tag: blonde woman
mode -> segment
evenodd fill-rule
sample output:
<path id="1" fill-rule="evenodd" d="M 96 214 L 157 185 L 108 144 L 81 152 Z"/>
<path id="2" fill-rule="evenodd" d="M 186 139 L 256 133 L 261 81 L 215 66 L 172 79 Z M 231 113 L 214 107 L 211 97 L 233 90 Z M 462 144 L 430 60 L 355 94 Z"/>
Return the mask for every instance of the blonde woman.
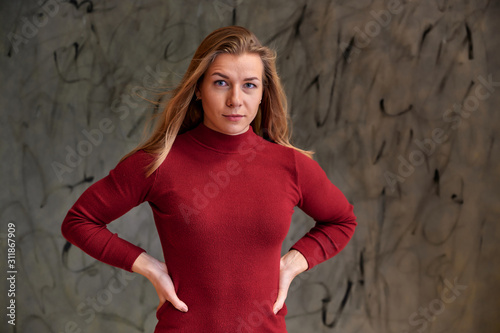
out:
<path id="1" fill-rule="evenodd" d="M 195 53 L 187 71 L 158 120 L 151 137 L 124 157 L 108 175 L 88 188 L 69 211 L 62 225 L 62 232 L 67 240 L 98 260 L 117 267 L 144 275 L 156 289 L 160 301 L 156 313 L 158 320 L 155 332 L 286 332 L 285 316 L 287 312 L 285 301 L 290 284 L 297 275 L 332 257 L 343 249 L 352 236 L 356 225 L 353 207 L 327 177 L 310 152 L 299 149 L 290 144 L 286 99 L 275 66 L 275 54 L 245 28 L 233 26 L 215 30 L 203 40 Z M 143 249 L 110 232 L 105 226 L 145 200 L 151 206 L 162 246 L 164 263 L 151 256 Z M 281 257 L 281 247 L 289 229 L 292 215 L 297 205 L 317 223 Z"/>

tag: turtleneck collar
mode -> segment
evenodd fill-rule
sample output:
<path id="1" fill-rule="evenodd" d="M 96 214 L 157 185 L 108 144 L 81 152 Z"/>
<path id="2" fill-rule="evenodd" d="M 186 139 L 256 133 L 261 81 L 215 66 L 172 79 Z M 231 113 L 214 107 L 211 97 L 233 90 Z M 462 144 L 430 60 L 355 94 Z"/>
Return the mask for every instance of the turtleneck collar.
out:
<path id="1" fill-rule="evenodd" d="M 219 132 L 208 127 L 202 122 L 198 126 L 187 132 L 193 139 L 203 146 L 216 151 L 228 153 L 240 153 L 253 147 L 258 144 L 260 137 L 254 133 L 252 126 L 245 132 L 237 135 L 230 135 Z"/>

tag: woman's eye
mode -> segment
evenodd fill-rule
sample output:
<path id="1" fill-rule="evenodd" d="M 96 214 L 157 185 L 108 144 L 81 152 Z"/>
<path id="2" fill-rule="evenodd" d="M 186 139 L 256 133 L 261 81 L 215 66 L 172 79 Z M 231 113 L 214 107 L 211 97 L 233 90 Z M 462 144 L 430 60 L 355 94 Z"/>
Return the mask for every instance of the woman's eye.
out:
<path id="1" fill-rule="evenodd" d="M 244 86 L 246 88 L 255 88 L 256 86 L 255 84 L 251 83 L 245 83 Z"/>
<path id="2" fill-rule="evenodd" d="M 216 86 L 220 86 L 222 87 L 227 85 L 225 81 L 221 80 L 217 80 L 216 82 L 215 80 L 215 84 Z"/>

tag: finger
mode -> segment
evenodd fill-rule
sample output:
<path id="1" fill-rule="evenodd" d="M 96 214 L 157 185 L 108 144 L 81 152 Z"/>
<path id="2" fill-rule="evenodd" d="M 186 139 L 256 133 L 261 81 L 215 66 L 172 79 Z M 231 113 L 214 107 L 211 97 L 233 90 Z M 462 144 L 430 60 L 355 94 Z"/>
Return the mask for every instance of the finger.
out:
<path id="1" fill-rule="evenodd" d="M 171 302 L 166 300 L 160 301 L 160 302 L 157 308 L 157 311 L 167 302 L 171 303 L 174 307 L 180 311 L 185 312 L 189 311 L 188 310 L 188 308 L 186 304 L 178 299 L 175 301 L 175 305 L 173 301 Z"/>
<path id="2" fill-rule="evenodd" d="M 188 308 L 186 304 L 178 298 L 176 294 L 175 294 L 171 296 L 170 302 L 174 307 L 180 311 L 185 312 L 189 311 L 188 310 Z"/>
<path id="3" fill-rule="evenodd" d="M 287 289 L 281 288 L 280 287 L 276 301 L 273 307 L 273 310 L 274 314 L 278 314 L 276 313 L 281 310 L 283 306 L 287 296 Z"/>
<path id="4" fill-rule="evenodd" d="M 285 278 L 282 277 L 280 280 L 277 298 L 273 307 L 273 311 L 276 315 L 278 313 L 277 312 L 281 310 L 284 305 L 288 292 L 291 281 L 289 279 Z"/>
<path id="5" fill-rule="evenodd" d="M 277 298 L 273 307 L 273 311 L 275 315 L 277 312 L 281 310 L 284 305 L 288 292 L 289 288 L 294 277 L 289 275 L 289 273 L 285 271 L 287 270 L 283 270 L 280 272 L 279 285 Z M 281 269 L 283 269 L 283 266 L 281 266 Z"/>
<path id="6" fill-rule="evenodd" d="M 175 290 L 174 285 L 169 275 L 165 275 L 163 280 L 159 284 L 157 289 L 160 299 L 160 303 L 164 299 L 172 304 L 178 310 L 183 312 L 187 312 L 188 308 L 186 304 L 178 298 Z"/>

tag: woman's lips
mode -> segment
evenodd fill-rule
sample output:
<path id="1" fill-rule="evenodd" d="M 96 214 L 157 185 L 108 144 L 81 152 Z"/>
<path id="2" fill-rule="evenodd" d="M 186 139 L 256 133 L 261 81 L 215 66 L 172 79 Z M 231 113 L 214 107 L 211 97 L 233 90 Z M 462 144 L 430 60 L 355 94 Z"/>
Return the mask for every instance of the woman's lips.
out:
<path id="1" fill-rule="evenodd" d="M 239 115 L 236 114 L 232 115 L 223 115 L 225 118 L 231 121 L 238 121 L 244 117 L 243 115 Z"/>

